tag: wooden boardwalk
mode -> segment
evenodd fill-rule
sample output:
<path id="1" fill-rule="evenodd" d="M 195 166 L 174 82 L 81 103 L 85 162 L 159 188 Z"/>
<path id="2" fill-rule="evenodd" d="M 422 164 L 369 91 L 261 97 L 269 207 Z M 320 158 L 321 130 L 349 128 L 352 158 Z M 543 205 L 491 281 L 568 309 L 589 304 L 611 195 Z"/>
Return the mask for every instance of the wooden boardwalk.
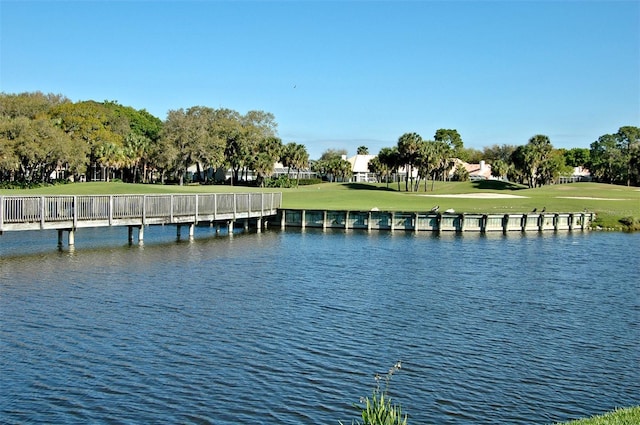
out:
<path id="1" fill-rule="evenodd" d="M 263 218 L 277 215 L 282 199 L 281 193 L 215 193 L 213 194 L 160 194 L 138 195 L 89 195 L 67 196 L 0 196 L 0 232 L 34 230 L 58 229 L 58 243 L 62 244 L 62 232 L 69 231 L 69 244 L 73 245 L 74 229 L 83 228 L 113 226 L 129 226 L 129 237 L 131 241 L 133 227 L 138 229 L 138 239 L 142 242 L 144 225 L 177 224 L 179 235 L 181 225 L 188 225 L 192 237 L 194 225 L 202 222 L 217 223 L 225 223 L 231 227 L 236 220 L 256 220 L 258 229 L 261 229 Z"/>

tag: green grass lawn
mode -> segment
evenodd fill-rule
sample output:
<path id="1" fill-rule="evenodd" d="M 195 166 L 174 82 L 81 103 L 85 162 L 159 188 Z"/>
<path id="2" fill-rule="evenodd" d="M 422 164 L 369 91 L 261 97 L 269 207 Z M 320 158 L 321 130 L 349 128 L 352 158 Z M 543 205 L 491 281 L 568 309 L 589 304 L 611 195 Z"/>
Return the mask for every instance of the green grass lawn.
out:
<path id="1" fill-rule="evenodd" d="M 567 422 L 563 425 L 636 425 L 640 424 L 640 406 L 623 409 L 619 409 L 605 414 L 583 419 Z"/>
<path id="2" fill-rule="evenodd" d="M 606 228 L 623 228 L 618 219 L 625 217 L 633 217 L 640 222 L 640 188 L 593 183 L 577 183 L 547 186 L 540 188 L 530 189 L 517 185 L 494 181 L 474 182 L 436 182 L 433 192 L 429 183 L 426 193 L 422 184 L 419 192 L 405 192 L 403 183 L 400 190 L 395 182 L 388 187 L 384 184 L 329 183 L 286 189 L 264 189 L 221 185 L 205 186 L 197 185 L 181 186 L 129 184 L 118 182 L 95 182 L 58 185 L 26 190 L 0 190 L 0 195 L 19 194 L 51 195 L 56 194 L 125 194 L 238 192 L 279 191 L 283 193 L 283 207 L 293 209 L 369 210 L 375 208 L 384 211 L 427 211 L 438 204 L 441 211 L 453 208 L 456 212 L 483 213 L 522 213 L 544 208 L 549 212 L 580 212 L 586 210 L 598 214 L 597 224 Z M 506 199 L 438 197 L 445 195 L 457 195 L 462 194 L 484 195 L 491 194 L 518 196 Z"/>

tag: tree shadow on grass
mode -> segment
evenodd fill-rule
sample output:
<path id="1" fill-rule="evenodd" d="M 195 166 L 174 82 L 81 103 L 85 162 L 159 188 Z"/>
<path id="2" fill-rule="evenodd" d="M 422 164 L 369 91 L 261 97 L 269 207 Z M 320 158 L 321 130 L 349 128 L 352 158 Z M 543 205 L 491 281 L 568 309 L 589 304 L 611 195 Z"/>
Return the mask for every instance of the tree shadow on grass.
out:
<path id="1" fill-rule="evenodd" d="M 355 190 L 384 191 L 397 191 L 394 189 L 385 187 L 381 187 L 368 184 L 364 183 L 345 183 L 343 184 L 346 188 Z"/>
<path id="2" fill-rule="evenodd" d="M 475 189 L 484 190 L 519 190 L 526 189 L 526 186 L 521 185 L 516 183 L 496 180 L 480 180 L 472 182 L 472 184 Z"/>

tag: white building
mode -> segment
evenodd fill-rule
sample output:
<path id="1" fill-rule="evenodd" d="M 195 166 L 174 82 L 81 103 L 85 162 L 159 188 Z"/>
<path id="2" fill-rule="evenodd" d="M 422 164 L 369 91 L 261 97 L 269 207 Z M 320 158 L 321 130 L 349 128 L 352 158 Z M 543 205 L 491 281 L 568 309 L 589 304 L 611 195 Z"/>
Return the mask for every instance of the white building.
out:
<path id="1" fill-rule="evenodd" d="M 347 159 L 346 159 L 351 165 L 353 175 L 352 180 L 354 182 L 377 182 L 377 177 L 375 173 L 370 173 L 368 166 L 370 161 L 378 155 L 356 155 L 352 157 Z"/>

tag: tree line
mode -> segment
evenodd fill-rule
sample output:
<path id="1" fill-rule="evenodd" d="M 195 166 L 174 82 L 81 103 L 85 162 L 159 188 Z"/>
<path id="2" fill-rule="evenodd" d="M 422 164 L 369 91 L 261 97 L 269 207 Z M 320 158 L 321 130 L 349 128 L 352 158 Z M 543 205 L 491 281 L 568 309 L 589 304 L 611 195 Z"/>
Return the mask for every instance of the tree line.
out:
<path id="1" fill-rule="evenodd" d="M 272 113 L 255 110 L 242 114 L 231 109 L 196 106 L 185 109 L 169 110 L 164 121 L 143 110 L 139 110 L 110 101 L 86 101 L 72 102 L 63 95 L 32 93 L 10 94 L 0 93 L 0 181 L 25 183 L 48 182 L 55 179 L 71 179 L 76 181 L 83 176 L 90 180 L 108 180 L 118 178 L 128 182 L 174 181 L 183 185 L 189 167 L 196 165 L 195 178 L 205 183 L 214 178 L 207 170 L 231 169 L 230 184 L 248 179 L 248 173 L 252 171 L 260 184 L 273 173 L 275 163 L 280 161 L 290 172 L 308 167 L 308 154 L 304 145 L 293 142 L 285 144 L 277 136 L 277 124 Z"/>
<path id="2" fill-rule="evenodd" d="M 0 182 L 34 183 L 65 179 L 109 180 L 115 177 L 128 182 L 172 181 L 182 184 L 186 181 L 189 167 L 196 166 L 195 179 L 206 184 L 216 178 L 208 171 L 218 169 L 231 170 L 229 184 L 249 180 L 250 172 L 260 185 L 274 172 L 274 164 L 280 161 L 289 173 L 309 168 L 330 181 L 349 179 L 352 171 L 344 150 L 328 150 L 316 161 L 311 162 L 305 146 L 294 142 L 284 144 L 277 134 L 277 124 L 272 113 L 256 110 L 242 114 L 232 109 L 197 106 L 169 111 L 164 121 L 147 112 L 122 105 L 114 101 L 72 101 L 61 95 L 34 93 L 0 94 Z M 590 148 L 555 149 L 546 135 L 535 135 L 524 145 L 492 145 L 480 150 L 465 148 L 460 134 L 454 129 L 438 129 L 432 139 L 424 140 L 418 133 L 404 133 L 395 146 L 383 148 L 369 164 L 370 171 L 385 180 L 403 170 L 406 191 L 417 191 L 420 183 L 430 181 L 432 191 L 436 181 L 451 179 L 464 180 L 469 176 L 458 160 L 475 163 L 484 160 L 491 165 L 493 175 L 533 187 L 548 184 L 579 166 L 588 168 L 596 181 L 640 186 L 640 127 L 623 126 L 616 133 L 603 135 L 591 144 Z M 367 155 L 368 149 L 361 145 L 357 153 Z"/>
<path id="3" fill-rule="evenodd" d="M 460 134 L 454 129 L 438 129 L 432 140 L 424 140 L 418 133 L 406 133 L 400 136 L 396 146 L 382 148 L 377 156 L 369 164 L 369 171 L 378 175 L 381 180 L 389 182 L 390 177 L 402 171 L 406 191 L 417 191 L 422 180 L 424 182 L 424 191 L 428 188 L 427 181 L 431 181 L 431 191 L 436 181 L 453 180 L 469 180 L 468 172 L 460 162 L 478 163 L 483 160 L 490 164 L 492 176 L 527 185 L 531 188 L 546 185 L 557 181 L 560 176 L 570 176 L 575 167 L 582 167 L 589 170 L 594 181 L 640 186 L 640 127 L 624 126 L 619 129 L 617 133 L 604 135 L 591 144 L 590 148 L 555 149 L 548 136 L 539 134 L 531 137 L 525 145 L 492 145 L 480 150 L 465 148 Z M 401 181 L 397 180 L 399 190 Z"/>

